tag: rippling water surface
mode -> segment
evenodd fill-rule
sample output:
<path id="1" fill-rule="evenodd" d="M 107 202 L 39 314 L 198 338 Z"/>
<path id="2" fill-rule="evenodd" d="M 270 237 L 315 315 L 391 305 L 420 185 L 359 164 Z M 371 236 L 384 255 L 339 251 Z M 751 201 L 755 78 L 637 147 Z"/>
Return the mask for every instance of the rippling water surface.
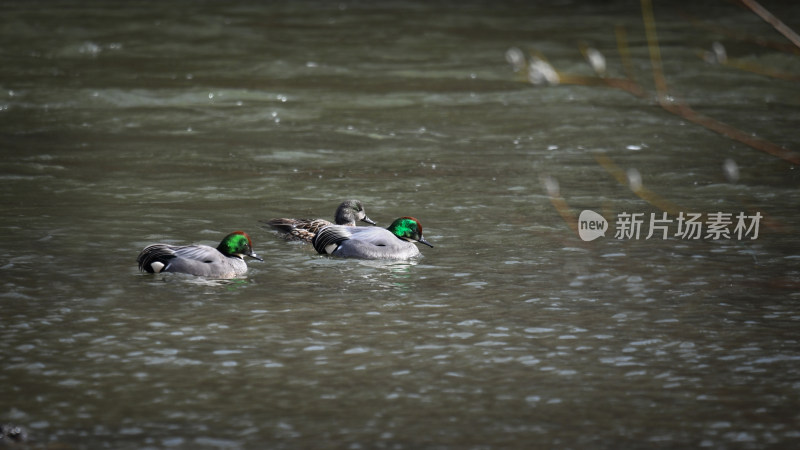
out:
<path id="1" fill-rule="evenodd" d="M 692 111 L 789 150 L 780 156 L 726 137 L 658 105 L 639 2 L 482 3 L 396 2 L 167 2 L 9 2 L 0 5 L 0 167 L 2 206 L 0 232 L 0 422 L 23 426 L 32 448 L 779 448 L 800 446 L 800 243 L 798 239 L 798 151 L 800 147 L 797 49 L 749 10 L 729 3 L 655 5 L 654 13 L 670 104 L 691 105 Z M 404 214 L 418 217 L 433 248 L 422 247 L 423 259 L 407 262 L 331 260 L 260 227 L 259 220 L 277 217 L 330 217 L 345 198 L 359 198 L 381 226 Z M 217 244 L 225 233 L 247 230 L 264 262 L 252 261 L 246 278 L 225 281 L 138 273 L 135 260 L 140 249 L 152 242 Z M 633 77 L 645 96 L 600 84 L 580 53 L 581 44 L 605 53 L 610 78 L 624 79 L 627 60 L 619 55 L 616 32 L 624 29 Z M 510 47 L 549 60 L 565 78 L 559 86 L 533 86 L 504 59 Z M 730 236 L 677 237 L 679 213 L 731 213 Z M 605 235 L 589 242 L 578 238 L 578 214 L 591 209 L 609 222 Z M 794 2 L 762 2 L 790 26 L 800 27 L 800 8 Z M 737 214 L 760 218 L 758 235 L 733 233 Z M 647 237 L 651 212 L 659 219 L 667 211 L 669 238 Z M 623 235 L 622 213 L 644 217 L 640 238 Z M 709 64 L 700 57 L 717 41 L 727 50 L 728 64 Z"/>

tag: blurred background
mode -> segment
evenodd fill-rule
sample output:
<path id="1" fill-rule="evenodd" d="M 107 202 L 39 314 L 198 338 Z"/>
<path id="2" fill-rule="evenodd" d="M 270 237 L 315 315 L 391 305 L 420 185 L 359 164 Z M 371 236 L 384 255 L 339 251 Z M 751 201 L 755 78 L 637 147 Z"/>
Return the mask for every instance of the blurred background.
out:
<path id="1" fill-rule="evenodd" d="M 314 2 L 109 2 L 11 0 L 0 4 L 0 274 L 0 423 L 21 427 L 30 448 L 643 448 L 647 447 L 790 448 L 800 444 L 800 241 L 798 234 L 800 124 L 800 49 L 750 8 L 739 2 L 562 1 L 558 2 Z M 423 258 L 404 262 L 337 260 L 318 255 L 309 245 L 286 242 L 258 222 L 275 217 L 331 218 L 338 203 L 347 198 L 361 199 L 369 216 L 385 227 L 399 216 L 415 216 L 434 248 L 422 247 Z M 135 256 L 153 242 L 216 244 L 234 229 L 248 232 L 264 262 L 252 261 L 246 278 L 226 281 L 139 273 Z M 609 222 L 606 234 L 588 242 L 579 237 L 579 213 L 591 209 Z M 762 0 L 763 6 L 790 28 L 800 28 L 800 2 Z M 702 228 L 699 236 L 680 235 L 679 219 L 692 213 Z M 726 235 L 708 233 L 715 213 L 730 218 Z M 642 214 L 639 238 L 626 229 L 625 214 Z M 759 229 L 735 233 L 738 214 Z M 651 213 L 667 231 L 651 235 Z"/>

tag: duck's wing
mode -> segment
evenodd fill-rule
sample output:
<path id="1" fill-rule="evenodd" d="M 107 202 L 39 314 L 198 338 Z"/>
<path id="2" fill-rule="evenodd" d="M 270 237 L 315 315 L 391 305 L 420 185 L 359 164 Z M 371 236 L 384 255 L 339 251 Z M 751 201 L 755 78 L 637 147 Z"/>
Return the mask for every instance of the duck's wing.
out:
<path id="1" fill-rule="evenodd" d="M 225 278 L 235 276 L 246 271 L 246 264 L 241 258 L 233 257 L 226 257 L 215 248 L 203 245 L 174 246 L 166 244 L 153 244 L 142 250 L 137 259 L 140 269 L 150 273 L 173 272 L 178 272 L 201 276 L 211 276 Z"/>
<path id="2" fill-rule="evenodd" d="M 391 248 L 396 247 L 404 242 L 387 229 L 379 227 L 359 227 L 353 229 L 352 236 L 352 240 L 368 245 L 378 247 L 387 247 Z"/>
<path id="3" fill-rule="evenodd" d="M 176 256 L 181 259 L 194 261 L 202 263 L 218 263 L 225 260 L 227 258 L 215 248 L 209 246 L 196 244 L 194 245 L 171 247 Z"/>
<path id="4" fill-rule="evenodd" d="M 301 227 L 297 227 L 308 231 L 309 232 L 315 234 L 324 228 L 333 225 L 333 223 L 324 219 L 315 219 L 304 223 Z"/>
<path id="5" fill-rule="evenodd" d="M 175 246 L 164 244 L 153 244 L 144 248 L 140 253 L 137 258 L 139 269 L 151 273 L 158 273 L 166 270 L 177 256 L 175 252 Z"/>
<path id="6" fill-rule="evenodd" d="M 170 265 L 162 270 L 166 271 L 187 273 L 193 275 L 226 278 L 236 275 L 235 270 L 235 266 L 242 266 L 246 272 L 246 264 L 242 258 L 231 256 L 226 256 L 220 252 L 215 248 L 204 245 L 190 245 L 173 248 L 177 258 L 172 259 Z"/>
<path id="7" fill-rule="evenodd" d="M 323 254 L 331 254 L 337 249 L 341 243 L 351 238 L 355 229 L 357 228 L 337 225 L 332 225 L 323 228 L 317 232 L 312 240 L 312 244 L 318 253 Z"/>
<path id="8" fill-rule="evenodd" d="M 152 273 L 156 273 L 168 271 L 176 271 L 193 273 L 197 270 L 188 270 L 220 263 L 227 258 L 213 247 L 202 245 L 176 246 L 165 244 L 153 244 L 142 250 L 137 259 L 140 269 Z"/>
<path id="9" fill-rule="evenodd" d="M 332 223 L 323 219 L 304 219 L 278 218 L 263 222 L 277 230 L 284 238 L 291 240 L 301 240 L 310 242 L 318 231 L 325 227 L 332 225 Z"/>

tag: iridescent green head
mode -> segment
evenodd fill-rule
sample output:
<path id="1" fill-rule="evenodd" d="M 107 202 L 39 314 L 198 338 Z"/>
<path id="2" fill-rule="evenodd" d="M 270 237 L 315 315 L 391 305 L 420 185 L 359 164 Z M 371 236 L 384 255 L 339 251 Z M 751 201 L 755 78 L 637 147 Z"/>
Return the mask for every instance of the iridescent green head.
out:
<path id="1" fill-rule="evenodd" d="M 335 223 L 341 225 L 355 226 L 357 221 L 361 221 L 375 225 L 374 221 L 367 217 L 366 213 L 361 201 L 353 199 L 349 200 L 346 200 L 340 204 L 336 211 L 335 218 Z"/>
<path id="2" fill-rule="evenodd" d="M 217 248 L 217 250 L 226 255 L 242 258 L 246 256 L 262 261 L 264 260 L 258 256 L 253 252 L 251 239 L 247 234 L 241 231 L 236 231 L 226 236 L 221 242 Z"/>
<path id="3" fill-rule="evenodd" d="M 412 217 L 402 217 L 395 220 L 387 229 L 401 239 L 409 241 L 415 241 L 429 246 L 433 249 L 433 245 L 428 242 L 423 238 L 422 227 L 419 221 Z"/>

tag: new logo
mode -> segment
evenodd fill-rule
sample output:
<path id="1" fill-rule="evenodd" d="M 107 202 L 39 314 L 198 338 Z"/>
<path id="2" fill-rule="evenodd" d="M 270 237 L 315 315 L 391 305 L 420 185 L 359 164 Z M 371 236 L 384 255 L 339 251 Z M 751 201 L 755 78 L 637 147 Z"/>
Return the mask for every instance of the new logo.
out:
<path id="1" fill-rule="evenodd" d="M 591 210 L 584 210 L 579 214 L 578 227 L 578 231 L 580 238 L 584 241 L 591 241 L 605 235 L 608 228 L 608 223 L 604 217 L 597 213 Z"/>

